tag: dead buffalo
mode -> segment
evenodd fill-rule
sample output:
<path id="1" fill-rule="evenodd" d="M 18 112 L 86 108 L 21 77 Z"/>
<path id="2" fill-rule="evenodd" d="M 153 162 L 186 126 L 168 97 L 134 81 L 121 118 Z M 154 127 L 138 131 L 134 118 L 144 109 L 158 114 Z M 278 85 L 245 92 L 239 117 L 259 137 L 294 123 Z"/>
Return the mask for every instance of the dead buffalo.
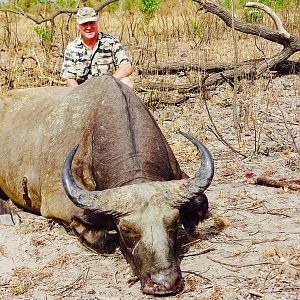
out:
<path id="1" fill-rule="evenodd" d="M 181 171 L 173 153 L 152 116 L 146 107 L 132 90 L 110 76 L 95 77 L 76 88 L 55 87 L 18 90 L 10 92 L 0 100 L 0 187 L 16 204 L 28 210 L 40 213 L 45 217 L 60 219 L 71 226 L 85 244 L 99 251 L 109 250 L 111 245 L 109 231 L 115 230 L 119 236 L 120 246 L 124 255 L 141 281 L 142 291 L 147 294 L 155 294 L 160 295 L 174 293 L 182 287 L 181 273 L 175 250 L 178 225 L 182 224 L 188 230 L 192 230 L 207 211 L 207 199 L 203 193 L 211 183 L 214 171 L 213 159 L 206 147 L 189 135 L 183 134 L 195 144 L 201 154 L 201 167 L 194 177 L 190 179 Z M 77 152 L 77 147 L 73 148 L 76 144 L 80 145 Z"/>

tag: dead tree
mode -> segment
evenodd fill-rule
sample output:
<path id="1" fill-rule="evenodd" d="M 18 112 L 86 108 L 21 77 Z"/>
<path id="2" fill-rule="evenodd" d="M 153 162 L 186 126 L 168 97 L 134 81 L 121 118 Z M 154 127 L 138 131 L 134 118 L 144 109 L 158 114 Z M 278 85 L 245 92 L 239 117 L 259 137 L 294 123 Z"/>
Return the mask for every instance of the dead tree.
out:
<path id="1" fill-rule="evenodd" d="M 278 53 L 271 57 L 258 62 L 248 63 L 241 68 L 239 67 L 237 71 L 239 77 L 248 77 L 257 78 L 261 76 L 265 71 L 273 68 L 277 65 L 287 60 L 292 55 L 300 50 L 300 38 L 292 35 L 285 30 L 279 17 L 271 8 L 263 4 L 255 2 L 247 2 L 245 6 L 260 9 L 266 12 L 272 19 L 276 25 L 277 31 L 271 29 L 265 26 L 258 24 L 252 24 L 240 21 L 235 19 L 233 20 L 230 12 L 220 7 L 212 1 L 193 0 L 201 5 L 205 11 L 215 14 L 223 20 L 227 26 L 232 27 L 233 23 L 236 30 L 248 34 L 254 35 L 282 45 L 283 49 Z M 234 70 L 228 70 L 222 73 L 227 78 L 232 78 Z M 209 78 L 210 82 L 221 80 L 221 74 L 214 74 L 213 78 Z"/>
<path id="2" fill-rule="evenodd" d="M 238 79 L 246 78 L 257 79 L 268 70 L 278 70 L 286 73 L 292 69 L 299 72 L 299 63 L 288 61 L 289 57 L 300 50 L 300 38 L 289 33 L 285 29 L 278 15 L 270 8 L 263 4 L 255 2 L 249 2 L 244 6 L 260 9 L 266 12 L 274 22 L 277 30 L 271 29 L 263 25 L 244 22 L 233 18 L 231 12 L 217 5 L 215 1 L 211 0 L 202 1 L 200 0 L 192 0 L 199 4 L 201 9 L 207 12 L 214 14 L 222 19 L 228 27 L 232 27 L 234 23 L 234 29 L 240 32 L 260 37 L 283 46 L 282 50 L 271 57 L 257 60 L 246 61 L 238 65 L 236 69 L 231 64 L 217 66 L 216 64 L 209 66 L 205 66 L 190 64 L 176 66 L 172 65 L 166 67 L 160 66 L 156 68 L 155 66 L 148 66 L 148 71 L 140 70 L 141 73 L 146 72 L 156 72 L 157 74 L 170 71 L 174 73 L 176 68 L 180 71 L 193 70 L 205 71 L 207 73 L 214 73 L 206 78 L 205 85 L 208 86 L 222 83 L 225 81 L 230 82 L 236 74 Z M 199 91 L 201 87 L 198 83 L 192 85 L 178 88 L 178 91 L 182 93 Z M 161 89 L 158 85 L 157 89 Z"/>

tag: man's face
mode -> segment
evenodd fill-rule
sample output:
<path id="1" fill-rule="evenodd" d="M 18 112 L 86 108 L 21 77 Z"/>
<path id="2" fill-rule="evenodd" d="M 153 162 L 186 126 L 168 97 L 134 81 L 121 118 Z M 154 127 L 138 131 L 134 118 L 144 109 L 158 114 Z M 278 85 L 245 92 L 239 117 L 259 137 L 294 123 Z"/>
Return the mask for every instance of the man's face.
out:
<path id="1" fill-rule="evenodd" d="M 92 22 L 87 22 L 82 24 L 78 24 L 78 27 L 83 38 L 84 39 L 93 39 L 98 36 L 98 30 L 97 21 L 90 21 Z"/>

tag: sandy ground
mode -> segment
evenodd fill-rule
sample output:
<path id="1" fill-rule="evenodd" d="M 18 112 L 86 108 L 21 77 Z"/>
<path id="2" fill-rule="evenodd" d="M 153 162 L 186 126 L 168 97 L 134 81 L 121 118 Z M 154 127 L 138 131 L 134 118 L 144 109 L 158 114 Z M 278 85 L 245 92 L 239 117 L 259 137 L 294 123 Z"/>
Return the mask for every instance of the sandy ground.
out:
<path id="1" fill-rule="evenodd" d="M 295 145 L 300 149 L 300 81 L 298 76 L 288 76 L 274 79 L 269 84 L 267 79 L 259 83 L 243 83 L 245 88 L 238 96 L 245 108 L 243 119 L 242 144 L 240 150 L 248 155 L 245 159 L 222 144 L 208 128 L 210 122 L 201 100 L 196 97 L 178 106 L 164 106 L 152 111 L 182 166 L 191 176 L 198 166 L 199 158 L 193 146 L 175 131 L 179 128 L 201 138 L 211 150 L 215 158 L 216 170 L 215 178 L 207 193 L 210 204 L 211 217 L 198 226 L 196 234 L 183 242 L 181 249 L 181 267 L 185 284 L 184 290 L 178 294 L 166 298 L 171 299 L 300 299 L 300 191 L 254 185 L 255 177 L 262 176 L 275 179 L 300 180 L 300 158 Z M 109 255 L 99 255 L 90 251 L 82 246 L 76 237 L 66 231 L 63 226 L 50 220 L 19 210 L 22 222 L 19 226 L 0 226 L 0 299 L 152 299 L 140 292 L 140 283 L 135 280 L 128 265 L 119 250 Z M 227 141 L 236 146 L 236 137 L 232 128 L 232 92 L 225 84 L 210 92 L 209 106 L 217 127 Z M 261 129 L 259 141 L 260 153 L 254 154 L 254 129 Z M 250 111 L 249 125 L 245 120 L 247 106 Z"/>

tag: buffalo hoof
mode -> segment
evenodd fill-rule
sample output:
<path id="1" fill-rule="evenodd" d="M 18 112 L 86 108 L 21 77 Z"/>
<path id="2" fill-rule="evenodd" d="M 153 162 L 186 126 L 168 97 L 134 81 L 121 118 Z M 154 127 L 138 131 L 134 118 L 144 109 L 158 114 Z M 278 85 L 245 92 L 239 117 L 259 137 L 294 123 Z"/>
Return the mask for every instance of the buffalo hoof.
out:
<path id="1" fill-rule="evenodd" d="M 21 219 L 17 213 L 8 205 L 8 203 L 1 199 L 0 200 L 0 224 L 3 225 L 17 225 L 21 223 Z"/>

